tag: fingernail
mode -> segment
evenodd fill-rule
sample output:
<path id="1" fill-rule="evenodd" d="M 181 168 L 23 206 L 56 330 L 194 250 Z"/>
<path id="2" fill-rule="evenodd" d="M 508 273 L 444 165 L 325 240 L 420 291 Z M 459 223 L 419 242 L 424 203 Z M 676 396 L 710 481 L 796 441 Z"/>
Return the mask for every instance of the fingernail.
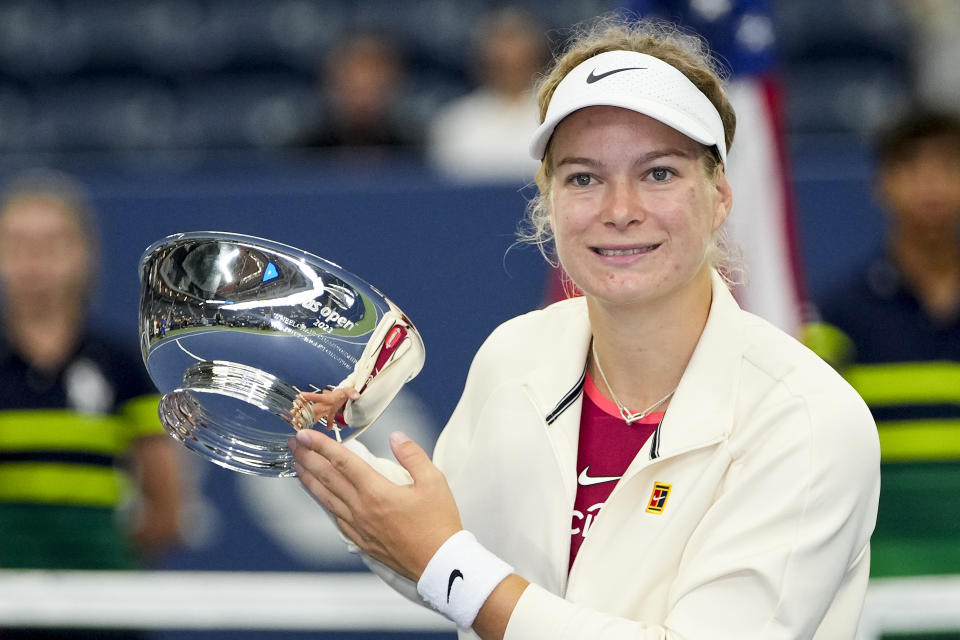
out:
<path id="1" fill-rule="evenodd" d="M 390 434 L 390 442 L 394 445 L 398 446 L 412 440 L 404 433 L 400 431 L 395 431 Z"/>
<path id="2" fill-rule="evenodd" d="M 295 438 L 298 443 L 308 446 L 311 444 L 311 440 L 310 435 L 306 430 L 301 430 L 296 434 Z"/>

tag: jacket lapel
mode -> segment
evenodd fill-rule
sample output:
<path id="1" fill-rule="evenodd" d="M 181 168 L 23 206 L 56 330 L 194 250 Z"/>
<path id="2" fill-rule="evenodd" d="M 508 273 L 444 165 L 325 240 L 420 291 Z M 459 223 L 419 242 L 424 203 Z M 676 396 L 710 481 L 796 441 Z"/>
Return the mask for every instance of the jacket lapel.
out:
<path id="1" fill-rule="evenodd" d="M 556 325 L 564 327 L 558 334 L 556 349 L 545 366 L 536 368 L 528 378 L 525 385 L 542 420 L 562 477 L 562 481 L 572 507 L 576 492 L 576 460 L 583 386 L 586 360 L 592 334 L 590 328 L 585 300 L 581 297 L 558 303 L 565 306 L 564 316 Z"/>

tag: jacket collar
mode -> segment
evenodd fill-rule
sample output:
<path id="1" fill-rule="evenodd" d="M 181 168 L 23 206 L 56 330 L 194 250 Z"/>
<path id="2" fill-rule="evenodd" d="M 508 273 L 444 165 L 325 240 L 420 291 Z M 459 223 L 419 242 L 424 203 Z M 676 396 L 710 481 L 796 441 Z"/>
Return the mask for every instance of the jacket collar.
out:
<path id="1" fill-rule="evenodd" d="M 733 424 L 735 391 L 739 385 L 740 363 L 743 352 L 742 311 L 718 274 L 714 272 L 712 280 L 712 300 L 707 322 L 688 365 L 651 446 L 660 458 L 709 444 L 725 438 Z M 555 320 L 555 326 L 562 327 L 556 341 L 558 351 L 549 358 L 549 368 L 541 368 L 527 383 L 550 429 L 561 429 L 567 433 L 567 440 L 575 444 L 578 431 L 584 372 L 591 335 L 585 299 L 577 298 L 557 303 L 558 311 L 564 315 Z"/>
<path id="2" fill-rule="evenodd" d="M 664 457 L 709 444 L 726 438 L 733 426 L 736 391 L 739 387 L 742 357 L 744 351 L 743 312 L 719 275 L 714 271 L 712 286 L 712 300 L 707 322 L 660 427 L 660 455 Z"/>
<path id="3" fill-rule="evenodd" d="M 554 343 L 557 351 L 548 355 L 542 366 L 538 366 L 526 381 L 535 401 L 547 424 L 553 426 L 570 413 L 570 409 L 578 406 L 584 382 L 585 366 L 592 336 L 585 298 L 581 296 L 556 303 L 550 307 L 557 315 L 550 318 L 546 331 L 553 333 L 552 328 L 557 327 Z"/>

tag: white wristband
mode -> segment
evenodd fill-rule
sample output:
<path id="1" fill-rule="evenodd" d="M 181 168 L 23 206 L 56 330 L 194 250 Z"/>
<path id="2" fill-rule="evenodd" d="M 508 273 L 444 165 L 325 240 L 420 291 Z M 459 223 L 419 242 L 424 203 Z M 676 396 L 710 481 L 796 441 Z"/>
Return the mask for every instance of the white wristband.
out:
<path id="1" fill-rule="evenodd" d="M 470 532 L 463 529 L 446 540 L 429 561 L 417 585 L 418 594 L 430 605 L 461 628 L 470 629 L 480 609 L 490 594 L 514 570 L 511 566 L 482 546 Z"/>

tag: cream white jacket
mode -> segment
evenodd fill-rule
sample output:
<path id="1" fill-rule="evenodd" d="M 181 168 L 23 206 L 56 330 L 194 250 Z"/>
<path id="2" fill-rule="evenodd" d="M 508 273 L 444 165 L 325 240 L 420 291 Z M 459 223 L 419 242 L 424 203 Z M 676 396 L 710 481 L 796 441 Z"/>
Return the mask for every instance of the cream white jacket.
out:
<path id="1" fill-rule="evenodd" d="M 571 570 L 567 571 L 573 506 L 578 472 L 575 468 L 583 375 L 591 334 L 584 299 L 567 300 L 509 321 L 497 328 L 477 353 L 460 402 L 436 445 L 434 460 L 448 478 L 465 524 L 483 545 L 513 565 L 516 573 L 531 581 L 513 613 L 506 632 L 507 640 L 674 639 L 851 640 L 854 636 L 869 575 L 869 539 L 875 522 L 879 488 L 879 446 L 873 418 L 857 394 L 829 367 L 800 344 L 766 322 L 741 310 L 716 275 L 711 308 L 704 332 L 657 432 L 643 447 L 595 519 Z M 647 512 L 655 482 L 671 486 L 662 513 Z M 371 568 L 408 596 L 412 585 L 379 566 Z M 382 470 L 400 480 L 383 460 Z"/>

